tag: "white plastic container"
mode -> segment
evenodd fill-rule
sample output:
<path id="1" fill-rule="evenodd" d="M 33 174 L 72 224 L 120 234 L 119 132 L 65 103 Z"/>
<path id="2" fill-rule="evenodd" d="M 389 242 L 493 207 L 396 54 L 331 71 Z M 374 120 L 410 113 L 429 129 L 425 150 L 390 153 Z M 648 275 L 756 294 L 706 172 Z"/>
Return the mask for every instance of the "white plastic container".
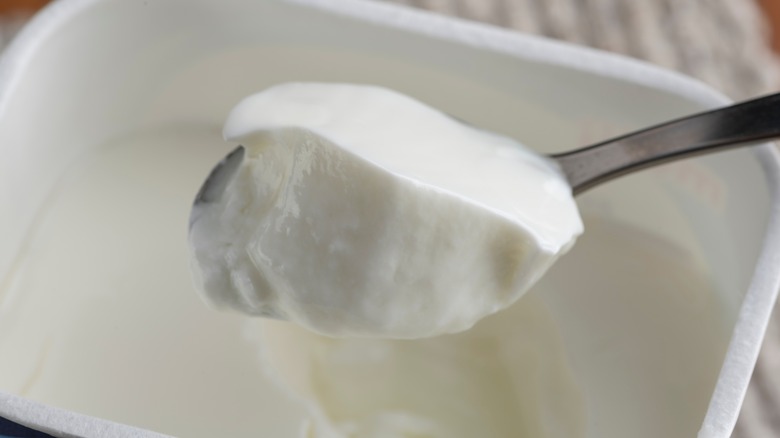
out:
<path id="1" fill-rule="evenodd" d="M 24 355 L 40 347 L 23 333 L 3 331 L 4 323 L 31 315 L 8 313 L 19 259 L 30 251 L 27 238 L 68 165 L 118 138 L 167 126 L 194 126 L 217 130 L 231 106 L 244 96 L 275 83 L 296 80 L 344 81 L 380 84 L 408 93 L 475 125 L 511 135 L 542 152 L 557 152 L 687 113 L 727 103 L 722 95 L 691 79 L 618 56 L 380 3 L 352 0 L 148 0 L 60 0 L 39 14 L 7 51 L 0 66 L 0 353 L 0 401 L 0 416 L 61 436 L 157 436 L 150 432 L 48 406 L 71 406 L 68 391 L 40 390 L 35 402 L 18 396 L 20 384 L 9 377 L 12 367 L 24 368 Z M 687 396 L 685 379 L 654 382 L 630 360 L 642 355 L 619 356 L 626 341 L 610 339 L 632 315 L 616 315 L 604 301 L 616 296 L 594 294 L 583 302 L 573 290 L 544 297 L 568 343 L 576 379 L 581 377 L 587 414 L 585 436 L 690 436 L 692 426 L 703 437 L 728 437 L 734 426 L 780 282 L 780 227 L 777 154 L 770 145 L 680 163 L 632 176 L 586 194 L 580 201 L 586 216 L 606 218 L 674 244 L 694 255 L 715 284 L 719 333 L 711 335 L 726 355 L 709 365 L 721 374 L 703 382 L 709 401 Z M 115 398 L 104 395 L 100 403 L 144 411 L 119 392 Z M 615 273 L 593 266 L 576 275 L 604 277 Z M 236 436 L 226 419 L 224 436 Z M 165 406 L 149 410 L 165 418 Z M 658 362 L 673 367 L 675 361 L 662 358 Z M 597 373 L 618 383 L 599 381 Z M 614 354 L 617 360 L 594 360 Z M 17 350 L 2 347 L 17 342 Z"/>

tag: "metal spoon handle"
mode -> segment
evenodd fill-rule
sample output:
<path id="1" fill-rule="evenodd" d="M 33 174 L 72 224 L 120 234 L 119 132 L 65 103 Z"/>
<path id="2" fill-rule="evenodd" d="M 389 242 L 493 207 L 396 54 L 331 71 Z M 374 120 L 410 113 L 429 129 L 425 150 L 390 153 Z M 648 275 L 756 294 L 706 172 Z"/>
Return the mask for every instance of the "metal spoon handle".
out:
<path id="1" fill-rule="evenodd" d="M 643 168 L 697 155 L 753 144 L 772 139 L 780 138 L 780 92 L 726 107 L 674 120 L 583 148 L 551 156 L 559 164 L 573 189 L 575 195 L 604 182 Z"/>

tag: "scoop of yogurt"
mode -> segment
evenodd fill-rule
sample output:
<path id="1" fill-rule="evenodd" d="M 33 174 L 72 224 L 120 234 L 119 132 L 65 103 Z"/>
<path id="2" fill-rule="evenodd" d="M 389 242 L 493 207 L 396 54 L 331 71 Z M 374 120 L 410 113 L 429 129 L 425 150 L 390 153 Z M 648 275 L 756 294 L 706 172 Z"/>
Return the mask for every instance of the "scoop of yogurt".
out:
<path id="1" fill-rule="evenodd" d="M 470 127 L 408 96 L 381 87 L 349 84 L 292 83 L 279 85 L 244 99 L 232 110 L 224 129 L 225 138 L 245 145 L 244 158 L 216 199 L 194 206 L 189 237 L 196 286 L 211 304 L 249 314 L 290 320 L 319 333 L 334 336 L 418 338 L 466 330 L 478 320 L 513 303 L 538 280 L 557 258 L 569 249 L 583 228 L 569 185 L 554 163 L 511 139 Z"/>

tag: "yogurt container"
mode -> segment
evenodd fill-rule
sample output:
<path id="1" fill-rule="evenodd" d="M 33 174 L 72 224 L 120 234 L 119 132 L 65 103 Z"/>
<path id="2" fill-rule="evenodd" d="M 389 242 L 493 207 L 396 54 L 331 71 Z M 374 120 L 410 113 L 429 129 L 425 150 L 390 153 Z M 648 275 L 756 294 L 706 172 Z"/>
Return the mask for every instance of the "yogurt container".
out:
<path id="1" fill-rule="evenodd" d="M 472 124 L 511 136 L 544 154 L 563 151 L 670 118 L 728 103 L 722 95 L 691 79 L 623 57 L 383 3 L 352 0 L 168 0 L 162 1 L 60 0 L 39 14 L 5 53 L 0 68 L 0 332 L 0 416 L 58 436 L 299 436 L 316 421 L 302 414 L 311 400 L 322 396 L 307 381 L 306 351 L 288 346 L 326 343 L 283 325 L 252 322 L 205 309 L 187 281 L 185 238 L 189 202 L 207 170 L 232 147 L 219 138 L 220 127 L 230 108 L 243 97 L 277 83 L 292 81 L 333 81 L 377 84 L 399 90 Z M 542 436 L 675 436 L 728 437 L 736 421 L 780 282 L 777 154 L 769 144 L 673 164 L 624 178 L 589 192 L 577 201 L 585 219 L 585 236 L 516 311 L 524 316 L 544 314 L 544 322 L 516 329 L 529 347 L 523 358 L 555 354 L 558 367 L 530 366 L 518 375 L 528 402 L 517 409 L 526 433 Z M 288 391 L 268 374 L 278 375 L 297 391 Z M 304 403 L 300 394 L 317 393 Z"/>

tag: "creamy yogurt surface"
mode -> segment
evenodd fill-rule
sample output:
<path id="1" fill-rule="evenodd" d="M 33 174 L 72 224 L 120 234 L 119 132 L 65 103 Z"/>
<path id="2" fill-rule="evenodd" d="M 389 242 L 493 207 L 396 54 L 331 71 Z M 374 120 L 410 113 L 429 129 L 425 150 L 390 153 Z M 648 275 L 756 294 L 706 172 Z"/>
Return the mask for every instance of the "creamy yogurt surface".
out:
<path id="1" fill-rule="evenodd" d="M 227 139 L 245 145 L 242 162 L 217 198 L 194 206 L 191 218 L 190 241 L 196 284 L 211 303 L 245 313 L 291 320 L 319 333 L 340 336 L 417 338 L 467 330 L 478 320 L 512 304 L 535 283 L 559 255 L 568 250 L 583 228 L 571 191 L 555 164 L 511 139 L 467 126 L 420 102 L 389 89 L 363 85 L 312 83 L 291 83 L 276 86 L 242 100 L 229 116 L 223 133 Z"/>
<path id="2" fill-rule="evenodd" d="M 186 230 L 193 190 L 216 161 L 229 151 L 216 126 L 174 125 L 113 140 L 79 159 L 62 177 L 36 220 L 12 272 L 0 286 L 0 389 L 58 407 L 181 437 L 383 438 L 387 437 L 500 438 L 519 436 L 534 438 L 693 437 L 700 426 L 729 339 L 712 275 L 697 257 L 695 248 L 609 218 L 610 206 L 600 199 L 583 200 L 588 231 L 526 296 L 465 332 L 417 340 L 334 338 L 319 335 L 296 324 L 209 310 L 193 292 L 187 259 Z M 675 210 L 662 197 L 651 198 L 656 217 L 666 218 Z"/>

